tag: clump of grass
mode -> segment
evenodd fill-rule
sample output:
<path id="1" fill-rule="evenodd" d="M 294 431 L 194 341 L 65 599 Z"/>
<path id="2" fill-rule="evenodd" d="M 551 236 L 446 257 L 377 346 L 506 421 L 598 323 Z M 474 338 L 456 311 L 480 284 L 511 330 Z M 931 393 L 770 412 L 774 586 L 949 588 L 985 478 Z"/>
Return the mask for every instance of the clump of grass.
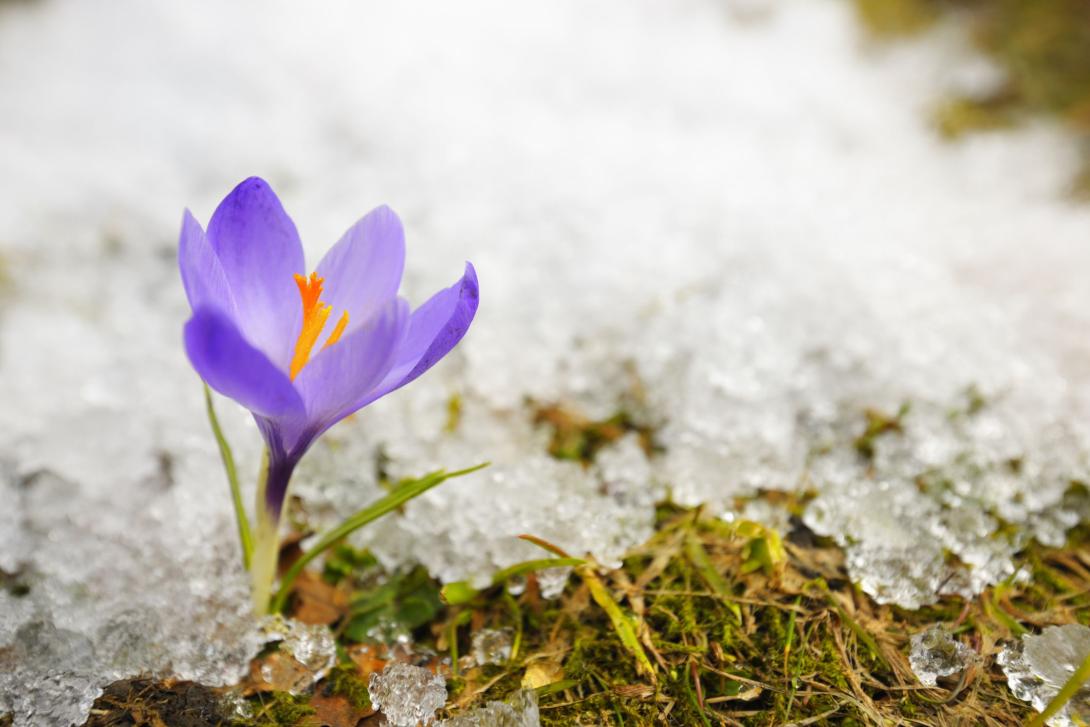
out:
<path id="1" fill-rule="evenodd" d="M 784 724 L 809 720 L 808 724 L 1022 724 L 1031 713 L 1027 706 L 1013 699 L 993 659 L 1002 641 L 1049 624 L 1087 620 L 1090 613 L 1090 532 L 1077 530 L 1069 547 L 1056 550 L 1033 545 L 1022 556 L 1037 576 L 1034 584 L 1001 584 L 970 603 L 953 597 L 915 612 L 876 604 L 849 583 L 839 550 L 800 536 L 783 545 L 783 558 L 768 568 L 747 568 L 754 533 L 733 530 L 699 512 L 664 508 L 659 532 L 650 542 L 632 552 L 619 570 L 599 572 L 600 579 L 636 622 L 640 641 L 655 665 L 659 680 L 651 680 L 626 648 L 607 614 L 595 607 L 586 584 L 575 580 L 559 603 L 543 603 L 530 590 L 520 598 L 522 656 L 503 667 L 464 672 L 455 696 L 461 708 L 504 696 L 535 662 L 545 659 L 561 662 L 564 687 L 540 697 L 543 724 Z M 981 665 L 933 690 L 921 686 L 907 663 L 909 636 L 940 620 L 955 626 L 958 636 L 981 653 Z M 503 589 L 492 589 L 467 606 L 475 623 L 511 627 L 511 610 L 502 605 Z"/>
<path id="2" fill-rule="evenodd" d="M 505 698 L 522 686 L 537 691 L 543 725 L 715 725 L 1024 724 L 1033 712 L 1013 697 L 993 659 L 1005 641 L 1052 624 L 1090 622 L 1090 526 L 1075 528 L 1063 549 L 1030 544 L 1018 559 L 1033 575 L 1032 582 L 1002 582 L 970 602 L 952 597 L 915 611 L 876 604 L 849 582 L 841 550 L 797 524 L 785 539 L 754 522 L 727 523 L 702 511 L 661 504 L 655 536 L 626 556 L 619 568 L 607 568 L 581 558 L 564 594 L 557 600 L 541 599 L 532 568 L 510 570 L 527 579 L 524 592 L 514 597 L 499 577 L 490 588 L 461 592 L 455 602 L 403 619 L 419 647 L 452 656 L 447 716 Z M 937 621 L 951 626 L 957 637 L 980 653 L 980 663 L 931 689 L 921 686 L 907 663 L 908 638 Z M 360 553 L 340 552 L 329 579 L 361 585 L 351 604 L 391 604 L 396 618 L 421 590 L 440 593 L 439 585 L 418 570 L 376 581 L 374 562 Z M 255 716 L 235 722 L 240 727 L 307 724 L 314 719 L 309 695 L 266 694 L 251 697 Z M 314 688 L 314 694 L 343 696 L 357 709 L 367 710 L 366 668 L 341 652 L 342 662 Z M 471 651 L 472 634 L 483 628 L 506 628 L 515 637 L 511 657 L 503 664 L 476 665 L 457 658 Z M 366 636 L 345 627 L 359 616 L 350 604 L 333 628 L 345 649 Z M 1071 497 L 1084 496 L 1084 488 L 1075 485 Z M 361 574 L 352 572 L 351 563 L 361 564 Z"/>
<path id="3" fill-rule="evenodd" d="M 592 420 L 563 406 L 550 405 L 538 407 L 535 412 L 535 422 L 551 429 L 552 434 L 548 447 L 549 454 L 559 459 L 572 460 L 587 463 L 591 462 L 599 449 L 629 433 L 636 433 L 643 448 L 650 453 L 654 448 L 651 430 L 623 411 L 603 420 Z"/>
<path id="4" fill-rule="evenodd" d="M 752 521 L 725 522 L 702 511 L 664 503 L 657 507 L 655 536 L 629 553 L 618 568 L 607 568 L 538 538 L 523 536 L 545 549 L 544 557 L 500 571 L 487 589 L 456 582 L 442 588 L 421 569 L 383 575 L 375 558 L 342 545 L 332 550 L 321 580 L 330 588 L 352 590 L 333 626 L 343 649 L 372 637 L 376 625 L 395 626 L 400 633 L 410 632 L 419 648 L 449 655 L 449 674 L 438 659 L 430 664 L 447 675 L 450 700 L 444 714 L 453 715 L 504 698 L 521 687 L 536 689 L 543 725 L 993 724 L 1024 725 L 1032 710 L 1012 696 L 994 659 L 1005 641 L 1052 624 L 1090 622 L 1090 526 L 1076 528 L 1064 549 L 1030 544 L 1019 556 L 1018 565 L 1032 573 L 1032 581 L 1000 583 L 969 602 L 952 596 L 917 612 L 876 604 L 850 582 L 839 547 L 807 530 L 798 517 L 784 536 Z M 977 665 L 931 689 L 921 686 L 906 658 L 910 636 L 940 621 L 981 656 Z M 551 451 L 557 457 L 589 463 L 598 447 L 634 430 L 649 450 L 653 437 L 622 416 L 595 422 L 558 409 L 543 409 L 539 421 L 553 431 Z M 358 709 L 367 709 L 366 677 L 383 666 L 385 656 L 353 663 L 342 650 L 342 663 L 314 689 L 317 695 L 343 695 Z M 504 664 L 477 665 L 466 659 L 475 633 L 484 628 L 506 629 L 512 636 L 511 656 Z M 879 438 L 898 435 L 908 408 L 891 413 L 870 411 L 854 445 L 861 457 L 871 457 Z M 306 696 L 288 699 L 263 696 L 256 724 L 305 724 Z M 574 573 L 560 599 L 541 598 L 534 573 L 561 564 Z M 950 417 L 970 416 L 988 403 L 971 388 Z M 798 495 L 764 493 L 796 516 L 802 507 Z M 1075 484 L 1069 493 L 1072 509 L 1087 499 L 1086 487 Z M 506 586 L 511 578 L 525 579 L 525 590 L 514 596 Z"/>

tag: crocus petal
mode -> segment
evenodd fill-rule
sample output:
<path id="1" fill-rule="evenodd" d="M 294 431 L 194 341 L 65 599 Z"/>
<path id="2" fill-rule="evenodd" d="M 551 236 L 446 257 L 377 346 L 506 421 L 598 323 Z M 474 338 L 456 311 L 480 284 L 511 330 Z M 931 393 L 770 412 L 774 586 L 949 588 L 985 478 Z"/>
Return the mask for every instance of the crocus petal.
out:
<path id="1" fill-rule="evenodd" d="M 189 211 L 185 210 L 183 217 L 178 254 L 179 266 L 184 288 L 192 310 L 204 307 L 218 308 L 233 319 L 237 309 L 227 279 L 215 250 L 211 246 L 201 226 Z"/>
<path id="2" fill-rule="evenodd" d="M 211 388 L 232 399 L 256 414 L 268 417 L 279 417 L 303 411 L 303 403 L 287 375 L 262 352 L 246 341 L 234 323 L 221 310 L 207 307 L 196 310 L 184 329 L 185 347 L 191 363 L 201 377 Z"/>
<path id="3" fill-rule="evenodd" d="M 242 182 L 226 197 L 213 214 L 208 227 L 207 237 L 218 257 L 237 306 L 239 328 L 247 340 L 266 353 L 275 364 L 287 371 L 301 323 L 301 307 L 294 275 L 304 273 L 304 253 L 295 225 L 285 212 L 279 200 L 265 181 L 253 176 Z"/>
<path id="4" fill-rule="evenodd" d="M 467 261 L 463 277 L 454 285 L 439 292 L 413 312 L 407 334 L 397 355 L 396 362 L 368 403 L 410 382 L 425 372 L 446 355 L 465 335 L 475 315 L 479 301 L 479 289 L 475 268 Z"/>
<path id="5" fill-rule="evenodd" d="M 314 436 L 357 409 L 354 403 L 364 397 L 381 382 L 394 363 L 394 358 L 405 335 L 409 324 L 409 306 L 405 300 L 396 298 L 389 301 L 369 320 L 322 352 L 306 366 L 296 379 L 295 384 L 305 403 L 308 426 L 316 430 Z"/>
<path id="6" fill-rule="evenodd" d="M 344 310 L 349 314 L 349 330 L 367 321 L 385 304 L 397 295 L 403 273 L 405 257 L 404 231 L 398 216 L 388 207 L 380 206 L 355 223 L 327 253 L 316 268 L 317 274 L 324 279 L 324 299 L 332 308 L 332 314 L 326 326 L 327 335 Z"/>

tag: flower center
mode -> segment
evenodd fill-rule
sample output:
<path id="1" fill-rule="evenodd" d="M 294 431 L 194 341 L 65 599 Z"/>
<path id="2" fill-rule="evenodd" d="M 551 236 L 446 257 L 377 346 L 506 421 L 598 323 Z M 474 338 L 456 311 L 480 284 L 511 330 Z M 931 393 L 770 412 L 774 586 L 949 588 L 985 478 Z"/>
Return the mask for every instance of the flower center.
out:
<path id="1" fill-rule="evenodd" d="M 303 309 L 303 320 L 301 330 L 296 343 L 289 374 L 292 381 L 307 364 L 313 348 L 326 323 L 331 311 L 331 306 L 320 300 L 324 280 L 315 272 L 310 274 L 309 278 L 295 273 L 294 278 L 299 290 Z M 333 330 L 324 343 L 322 349 L 330 346 L 337 342 L 345 330 L 349 319 L 348 312 L 344 311 Z"/>

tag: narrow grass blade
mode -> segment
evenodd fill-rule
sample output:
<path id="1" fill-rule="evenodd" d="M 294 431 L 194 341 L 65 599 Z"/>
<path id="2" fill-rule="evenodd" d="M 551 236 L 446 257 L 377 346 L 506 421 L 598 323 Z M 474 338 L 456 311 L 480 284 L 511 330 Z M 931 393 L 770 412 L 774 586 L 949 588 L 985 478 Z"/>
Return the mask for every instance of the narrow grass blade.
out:
<path id="1" fill-rule="evenodd" d="M 205 383 L 204 390 L 207 413 L 214 436 L 217 442 L 229 483 L 232 497 L 241 547 L 244 567 L 249 571 L 253 550 L 253 538 L 250 524 L 244 508 L 235 462 L 232 451 L 224 435 L 214 408 L 210 389 Z"/>
<path id="2" fill-rule="evenodd" d="M 589 565 L 585 564 L 576 568 L 576 572 L 588 587 L 592 598 L 606 613 L 625 648 L 636 657 L 639 670 L 645 673 L 653 681 L 657 681 L 657 675 L 653 665 L 642 648 L 632 619 L 627 616 Z M 558 546 L 536 536 L 524 534 L 518 537 L 532 543 L 562 558 L 572 558 L 569 554 Z"/>
<path id="3" fill-rule="evenodd" d="M 562 558 L 558 557 L 533 560 L 515 564 L 495 573 L 492 579 L 491 586 L 501 585 L 511 578 L 554 567 L 573 567 L 586 564 L 586 560 L 579 558 Z M 475 588 L 468 581 L 459 581 L 446 584 L 441 590 L 441 598 L 449 605 L 461 605 L 468 602 L 480 594 L 480 590 Z"/>
<path id="4" fill-rule="evenodd" d="M 348 535 L 447 480 L 475 472 L 487 466 L 487 462 L 470 468 L 448 473 L 441 470 L 428 474 L 421 478 L 404 483 L 392 492 L 352 515 L 339 525 L 320 536 L 316 544 L 303 554 L 288 570 L 281 579 L 281 585 L 273 600 L 272 609 L 274 613 L 282 611 L 294 580 L 313 559 Z"/>
<path id="5" fill-rule="evenodd" d="M 568 558 L 572 557 L 568 553 L 558 546 L 544 539 L 534 535 L 528 534 L 520 534 L 518 538 L 534 544 L 555 555 L 562 558 Z"/>
<path id="6" fill-rule="evenodd" d="M 636 657 L 638 666 L 652 681 L 656 681 L 656 673 L 654 667 L 644 651 L 639 641 L 633 621 L 625 614 L 599 578 L 586 567 L 576 569 L 580 576 L 588 586 L 592 598 L 606 613 L 609 618 L 623 645 Z"/>
<path id="7" fill-rule="evenodd" d="M 696 537 L 691 536 L 686 539 L 686 555 L 708 587 L 717 595 L 730 610 L 736 621 L 740 624 L 742 620 L 741 610 L 737 604 L 732 601 L 733 595 L 727 582 L 714 567 L 706 551 Z"/>

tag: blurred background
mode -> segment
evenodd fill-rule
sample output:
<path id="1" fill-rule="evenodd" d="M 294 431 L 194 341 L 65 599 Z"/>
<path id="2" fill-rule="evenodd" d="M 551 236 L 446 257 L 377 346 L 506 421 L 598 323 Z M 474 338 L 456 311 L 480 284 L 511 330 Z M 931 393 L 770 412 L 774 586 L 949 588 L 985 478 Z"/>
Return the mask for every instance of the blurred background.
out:
<path id="1" fill-rule="evenodd" d="M 478 267 L 483 295 L 479 317 L 457 353 L 423 379 L 339 427 L 307 459 L 296 486 L 300 519 L 315 527 L 380 493 L 379 472 L 399 476 L 493 460 L 495 467 L 414 502 L 403 515 L 359 537 L 391 569 L 420 562 L 440 580 L 477 579 L 536 552 L 512 536 L 528 531 L 609 562 L 650 534 L 660 499 L 786 524 L 765 494 L 806 492 L 806 525 L 848 548 L 850 573 L 876 600 L 916 608 L 947 592 L 970 594 L 1013 573 L 1012 555 L 1027 536 L 1060 542 L 1082 513 L 1066 499 L 1070 482 L 1086 476 L 1090 415 L 1090 211 L 1082 146 L 1090 118 L 1090 24 L 1085 1 L 753 0 L 329 3 L 325 4 L 26 0 L 0 2 L 0 587 L 0 651 L 9 660 L 0 713 L 79 716 L 109 676 L 156 668 L 212 683 L 232 680 L 248 660 L 245 583 L 238 571 L 228 495 L 179 334 L 188 314 L 174 259 L 183 208 L 205 223 L 219 200 L 243 177 L 265 176 L 299 227 L 311 265 L 363 213 L 386 202 L 404 219 L 408 248 L 404 293 L 414 303 L 458 278 L 466 258 Z M 548 428 L 559 410 L 581 422 L 622 422 L 609 447 L 571 450 Z M 219 402 L 246 473 L 256 471 L 258 440 L 244 413 Z M 858 457 L 871 412 L 900 417 L 904 436 Z M 951 579 L 945 554 L 953 551 L 964 567 Z M 917 488 L 923 474 L 952 485 Z"/>

